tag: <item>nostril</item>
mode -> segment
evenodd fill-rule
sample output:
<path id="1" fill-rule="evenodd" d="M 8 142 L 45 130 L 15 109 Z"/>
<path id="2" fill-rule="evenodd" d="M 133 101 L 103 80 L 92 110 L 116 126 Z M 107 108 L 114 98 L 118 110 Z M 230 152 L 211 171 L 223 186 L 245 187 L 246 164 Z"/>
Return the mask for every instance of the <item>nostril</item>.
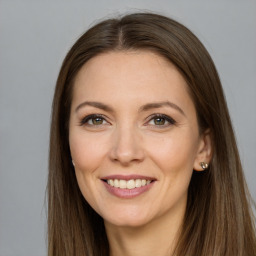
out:
<path id="1" fill-rule="evenodd" d="M 113 143 L 112 147 L 110 151 L 110 156 L 112 161 L 119 162 L 123 165 L 128 165 L 132 162 L 137 161 L 141 161 L 144 157 L 144 152 L 142 147 L 140 141 L 134 131 L 130 130 L 132 129 L 128 127 L 122 127 L 119 134 L 113 138 Z"/>

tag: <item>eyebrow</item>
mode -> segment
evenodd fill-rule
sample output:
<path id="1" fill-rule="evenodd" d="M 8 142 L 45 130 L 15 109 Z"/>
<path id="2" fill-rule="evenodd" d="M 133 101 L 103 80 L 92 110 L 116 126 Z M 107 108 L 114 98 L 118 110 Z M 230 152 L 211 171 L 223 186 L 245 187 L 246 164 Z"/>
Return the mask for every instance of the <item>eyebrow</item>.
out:
<path id="1" fill-rule="evenodd" d="M 76 112 L 81 108 L 86 106 L 90 106 L 101 109 L 108 112 L 114 112 L 114 110 L 109 106 L 105 104 L 98 102 L 86 101 L 80 104 L 76 107 L 75 112 Z"/>
<path id="2" fill-rule="evenodd" d="M 167 106 L 172 108 L 176 110 L 182 114 L 182 115 L 186 116 L 183 110 L 177 105 L 169 101 L 166 101 L 162 102 L 150 103 L 145 105 L 140 108 L 140 111 L 147 111 L 151 109 L 159 108 Z"/>
<path id="3" fill-rule="evenodd" d="M 163 101 L 165 102 L 161 102 L 149 103 L 144 105 L 140 107 L 139 112 L 147 111 L 153 109 L 159 108 L 167 106 L 172 108 L 176 110 L 182 114 L 182 115 L 186 116 L 183 110 L 177 105 L 169 101 Z M 80 108 L 87 106 L 90 106 L 101 109 L 108 112 L 114 112 L 113 108 L 103 103 L 91 101 L 85 101 L 77 106 L 75 110 L 76 113 Z"/>

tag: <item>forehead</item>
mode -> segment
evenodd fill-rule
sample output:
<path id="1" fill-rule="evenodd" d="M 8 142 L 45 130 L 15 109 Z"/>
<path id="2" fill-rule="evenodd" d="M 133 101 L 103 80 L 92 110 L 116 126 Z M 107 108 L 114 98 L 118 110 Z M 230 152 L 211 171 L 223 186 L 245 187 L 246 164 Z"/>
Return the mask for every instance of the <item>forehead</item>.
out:
<path id="1" fill-rule="evenodd" d="M 168 100 L 184 102 L 183 104 L 189 103 L 193 105 L 191 98 L 188 92 L 188 87 L 183 77 L 177 69 L 171 62 L 155 53 L 148 51 L 121 51 L 117 52 L 110 52 L 98 55 L 87 62 L 78 73 L 74 85 L 74 101 L 89 100 L 115 100 L 127 101 L 131 104 L 131 101 L 139 98 L 146 101 L 164 101 Z"/>

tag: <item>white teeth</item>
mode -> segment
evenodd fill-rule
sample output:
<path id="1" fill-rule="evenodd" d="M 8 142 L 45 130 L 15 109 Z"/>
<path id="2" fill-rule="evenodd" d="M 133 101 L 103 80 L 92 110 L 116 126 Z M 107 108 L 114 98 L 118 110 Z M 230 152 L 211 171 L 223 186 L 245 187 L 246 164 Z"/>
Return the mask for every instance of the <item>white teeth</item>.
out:
<path id="1" fill-rule="evenodd" d="M 107 182 L 110 186 L 123 189 L 132 189 L 141 187 L 147 185 L 151 183 L 151 180 L 142 179 L 138 179 L 134 180 L 135 179 L 128 180 L 108 179 Z"/>
<path id="2" fill-rule="evenodd" d="M 141 187 L 141 180 L 140 179 L 136 179 L 135 184 L 136 187 Z"/>
<path id="3" fill-rule="evenodd" d="M 114 183 L 114 187 L 117 187 L 118 189 L 119 185 L 119 180 L 115 179 L 113 183 Z"/>
<path id="4" fill-rule="evenodd" d="M 129 189 L 131 189 L 135 188 L 135 181 L 133 180 L 128 180 L 126 183 L 126 187 Z"/>
<path id="5" fill-rule="evenodd" d="M 125 183 L 128 183 L 124 180 L 120 180 L 119 183 L 119 187 L 122 188 L 126 188 L 127 184 Z"/>
<path id="6" fill-rule="evenodd" d="M 113 186 L 114 186 L 114 182 L 111 178 L 110 180 L 108 180 L 110 185 Z"/>

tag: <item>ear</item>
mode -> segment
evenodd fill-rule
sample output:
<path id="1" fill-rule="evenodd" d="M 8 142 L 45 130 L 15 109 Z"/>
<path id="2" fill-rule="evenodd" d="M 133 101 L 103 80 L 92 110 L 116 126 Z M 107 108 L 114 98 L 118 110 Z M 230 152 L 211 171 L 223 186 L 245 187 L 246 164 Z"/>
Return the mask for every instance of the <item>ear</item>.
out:
<path id="1" fill-rule="evenodd" d="M 197 171 L 203 171 L 204 169 L 201 165 L 202 161 L 203 162 L 209 166 L 209 164 L 212 158 L 213 148 L 212 144 L 211 133 L 209 129 L 208 129 L 200 136 L 198 149 L 194 164 L 194 170 Z"/>

